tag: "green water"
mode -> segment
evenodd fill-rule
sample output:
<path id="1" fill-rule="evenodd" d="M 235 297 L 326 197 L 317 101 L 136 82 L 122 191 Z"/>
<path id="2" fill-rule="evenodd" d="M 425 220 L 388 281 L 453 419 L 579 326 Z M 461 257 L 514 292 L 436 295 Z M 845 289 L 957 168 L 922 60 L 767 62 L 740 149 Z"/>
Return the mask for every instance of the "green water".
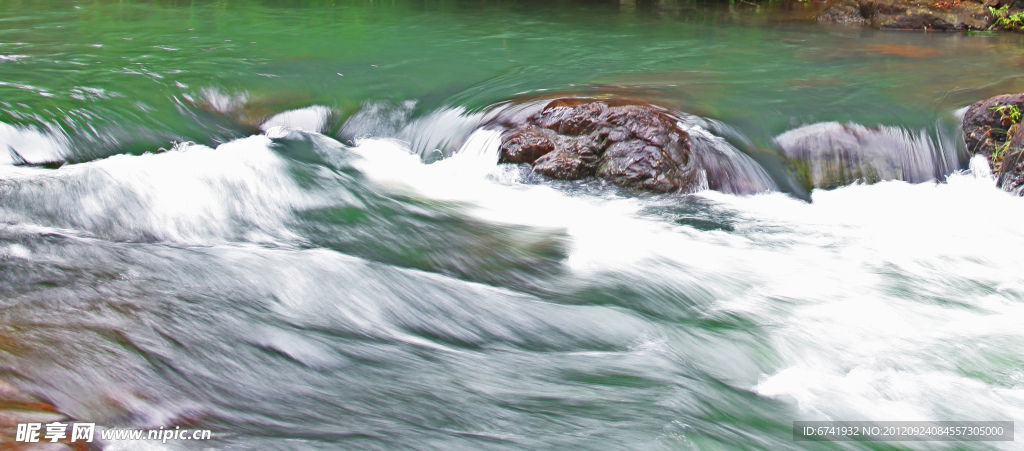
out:
<path id="1" fill-rule="evenodd" d="M 753 7 L 686 3 L 623 9 L 619 4 L 568 2 L 427 3 L 407 2 L 292 3 L 264 2 L 97 2 L 93 3 L 5 2 L 2 52 L 22 58 L 4 61 L 3 120 L 8 123 L 59 122 L 84 135 L 85 121 L 108 134 L 119 128 L 139 128 L 135 135 L 154 135 L 145 145 L 163 145 L 167 136 L 202 141 L 218 131 L 181 115 L 174 101 L 212 86 L 229 93 L 246 92 L 265 101 L 262 115 L 297 106 L 323 104 L 351 114 L 364 102 L 378 100 L 416 100 L 422 112 L 447 104 L 481 108 L 519 94 L 542 90 L 571 91 L 597 86 L 644 92 L 687 110 L 744 126 L 753 134 L 774 136 L 795 123 L 832 120 L 922 126 L 950 108 L 1017 85 L 1021 61 L 1020 36 L 875 32 L 846 28 L 832 28 L 790 18 L 814 14 L 815 3 L 796 3 L 797 13 L 757 12 Z M 903 52 L 919 58 L 886 53 L 885 45 L 909 46 Z M 103 89 L 102 94 L 80 92 L 84 88 Z"/>
<path id="2" fill-rule="evenodd" d="M 549 449 L 962 449 L 935 443 L 794 443 L 793 420 L 1023 420 L 1022 305 L 1020 199 L 998 191 L 980 168 L 926 183 L 890 182 L 803 193 L 780 158 L 773 138 L 798 126 L 833 121 L 898 127 L 929 138 L 967 169 L 954 112 L 989 95 L 1024 91 L 1024 37 L 1017 34 L 889 32 L 823 25 L 809 20 L 822 5 L 810 2 L 762 3 L 507 1 L 0 1 L 0 147 L 56 169 L 0 163 L 0 377 L 45 400 L 62 412 L 101 427 L 188 427 L 214 430 L 213 442 L 173 442 L 170 449 Z M 785 193 L 736 196 L 710 192 L 658 196 L 624 191 L 593 181 L 555 182 L 498 164 L 486 132 L 470 134 L 483 117 L 504 102 L 564 93 L 642 99 L 705 118 L 734 146 L 761 164 Z M 320 133 L 261 132 L 258 125 L 275 113 L 324 106 Z M 969 449 L 1014 449 L 1012 443 L 971 443 Z"/>

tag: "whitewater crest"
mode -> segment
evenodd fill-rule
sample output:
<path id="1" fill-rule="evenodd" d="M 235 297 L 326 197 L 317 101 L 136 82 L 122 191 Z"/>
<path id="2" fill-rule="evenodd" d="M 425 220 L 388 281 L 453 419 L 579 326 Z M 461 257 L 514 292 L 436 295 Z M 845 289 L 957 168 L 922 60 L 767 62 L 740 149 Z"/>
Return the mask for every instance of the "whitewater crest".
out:
<path id="1" fill-rule="evenodd" d="M 15 126 L 0 122 L 0 165 L 52 165 L 59 166 L 59 162 L 67 158 L 69 144 L 66 136 L 58 131 L 52 130 L 43 131 L 31 126 Z"/>

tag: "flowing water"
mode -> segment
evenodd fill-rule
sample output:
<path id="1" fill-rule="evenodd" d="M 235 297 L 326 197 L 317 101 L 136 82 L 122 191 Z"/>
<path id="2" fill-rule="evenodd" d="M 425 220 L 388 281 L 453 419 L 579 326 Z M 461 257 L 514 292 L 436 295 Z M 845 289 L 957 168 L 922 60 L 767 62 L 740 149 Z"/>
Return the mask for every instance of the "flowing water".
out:
<path id="1" fill-rule="evenodd" d="M 883 32 L 815 24 L 813 3 L 649 3 L 390 1 L 0 1 L 0 377 L 77 419 L 112 427 L 212 429 L 212 442 L 107 443 L 108 448 L 324 449 L 351 448 L 481 449 L 564 448 L 578 449 L 965 449 L 954 443 L 794 443 L 794 420 L 1012 420 L 1024 434 L 1024 199 L 997 190 L 983 159 L 969 160 L 956 127 L 958 109 L 994 94 L 1024 91 L 1024 42 L 1020 35 Z M 693 137 L 719 151 L 760 184 L 759 193 L 642 194 L 595 181 L 551 182 L 517 166 L 497 165 L 497 132 L 479 126 L 523 100 L 565 93 L 640 98 L 686 113 Z M 857 145 L 901 165 L 882 182 L 808 191 L 784 156 L 786 144 L 836 128 L 871 135 Z M 971 443 L 970 449 L 1015 449 L 1016 442 Z"/>

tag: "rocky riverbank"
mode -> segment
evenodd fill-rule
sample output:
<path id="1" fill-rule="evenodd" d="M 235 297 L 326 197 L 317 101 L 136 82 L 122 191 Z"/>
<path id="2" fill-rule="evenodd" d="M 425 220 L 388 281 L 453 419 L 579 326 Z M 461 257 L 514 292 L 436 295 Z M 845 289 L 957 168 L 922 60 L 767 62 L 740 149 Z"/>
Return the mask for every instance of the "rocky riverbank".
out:
<path id="1" fill-rule="evenodd" d="M 881 29 L 963 31 L 974 30 L 1005 29 L 1019 32 L 1024 25 L 1024 15 L 1019 14 L 1023 5 L 1015 5 L 1013 0 L 984 0 L 978 1 L 960 0 L 834 0 L 831 4 L 818 15 L 817 20 L 823 22 L 863 25 Z"/>

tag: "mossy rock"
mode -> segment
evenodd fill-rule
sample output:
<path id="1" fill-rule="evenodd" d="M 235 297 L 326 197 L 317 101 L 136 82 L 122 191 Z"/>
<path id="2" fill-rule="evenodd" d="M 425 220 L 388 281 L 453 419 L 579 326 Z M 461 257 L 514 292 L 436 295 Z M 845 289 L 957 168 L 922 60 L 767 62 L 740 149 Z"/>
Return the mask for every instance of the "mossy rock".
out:
<path id="1" fill-rule="evenodd" d="M 968 108 L 964 115 L 962 126 L 965 143 L 971 153 L 986 156 L 993 171 L 999 177 L 998 182 L 1002 189 L 1024 195 L 1024 159 L 1020 156 L 1024 148 L 1024 130 L 1020 130 L 1020 118 L 1006 112 L 1014 108 L 1018 112 L 1024 110 L 1024 94 L 1004 94 L 975 103 Z"/>

